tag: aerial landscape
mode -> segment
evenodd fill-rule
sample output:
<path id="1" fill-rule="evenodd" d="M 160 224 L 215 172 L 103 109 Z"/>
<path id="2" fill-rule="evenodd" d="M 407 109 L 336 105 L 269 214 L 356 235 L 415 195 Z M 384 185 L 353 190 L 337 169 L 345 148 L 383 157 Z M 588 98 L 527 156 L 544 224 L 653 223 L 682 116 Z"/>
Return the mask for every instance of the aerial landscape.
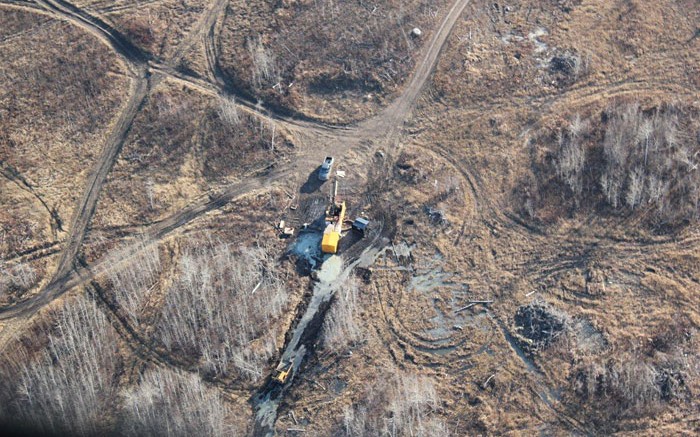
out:
<path id="1" fill-rule="evenodd" d="M 700 0 L 274 0 L 0 0 L 0 435 L 147 436 L 700 436 Z"/>

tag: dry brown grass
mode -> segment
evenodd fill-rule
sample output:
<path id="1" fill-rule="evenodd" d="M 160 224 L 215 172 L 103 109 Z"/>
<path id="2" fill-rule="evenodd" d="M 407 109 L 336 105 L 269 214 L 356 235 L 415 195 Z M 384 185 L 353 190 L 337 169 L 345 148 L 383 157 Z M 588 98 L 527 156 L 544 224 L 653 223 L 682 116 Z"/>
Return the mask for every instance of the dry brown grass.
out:
<path id="1" fill-rule="evenodd" d="M 676 104 L 681 122 L 693 127 L 700 66 L 697 32 L 698 9 L 692 0 L 655 2 L 635 0 L 525 1 L 512 5 L 477 0 L 470 2 L 444 49 L 433 80 L 386 160 L 372 158 L 368 184 L 373 213 L 391 218 L 392 246 L 363 275 L 352 311 L 330 310 L 332 318 L 357 331 L 357 338 L 337 349 L 316 348 L 285 392 L 276 430 L 300 426 L 318 435 L 375 433 L 548 435 L 634 433 L 692 434 L 697 426 L 698 351 L 700 260 L 696 225 L 685 226 L 672 236 L 652 233 L 636 209 L 620 218 L 567 197 L 570 191 L 587 195 L 586 184 L 575 184 L 580 168 L 571 131 L 558 143 L 556 134 L 578 114 L 591 126 L 590 148 L 604 144 L 605 123 L 600 115 L 622 103 L 637 102 L 646 110 Z M 430 33 L 434 21 L 424 2 L 380 2 L 376 11 L 365 2 L 238 2 L 230 3 L 218 44 L 221 66 L 231 87 L 265 104 L 328 121 L 346 122 L 374 113 L 397 94 L 414 64 L 421 42 L 406 40 L 402 31 L 417 25 Z M 83 253 L 91 263 L 151 223 L 177 212 L 279 155 L 269 150 L 270 128 L 233 110 L 231 105 L 165 81 L 150 92 L 104 189 Z M 0 149 L 51 206 L 66 200 L 60 217 L 68 217 L 90 160 L 98 153 L 105 127 L 116 113 L 124 80 L 102 47 L 61 23 L 35 24 L 23 14 L 6 15 L 22 23 L 1 27 L 4 37 L 28 29 L 4 49 L 1 68 L 16 78 L 23 92 L 5 95 L 0 111 L 16 111 L 0 129 Z M 153 340 L 166 304 L 180 295 L 187 237 L 198 243 L 204 230 L 230 245 L 245 247 L 263 239 L 284 250 L 272 227 L 287 211 L 291 201 L 281 189 L 255 193 L 190 222 L 158 246 L 159 267 L 152 277 L 133 275 L 139 288 L 149 287 L 144 300 L 133 301 L 129 332 L 111 286 L 101 277 L 105 313 L 133 348 L 121 344 L 125 367 L 118 386 L 138 395 L 145 362 L 181 369 L 198 369 L 207 361 L 195 341 L 169 349 Z M 140 11 L 105 11 L 98 2 L 91 7 L 156 57 L 168 57 L 199 5 L 155 3 Z M 51 235 L 50 214 L 13 182 L 2 184 L 3 218 L 15 233 L 0 246 L 6 258 Z M 270 334 L 248 336 L 260 354 L 255 375 L 267 375 L 298 313 L 291 309 L 271 318 Z M 226 403 L 241 412 L 237 429 L 251 430 L 249 398 L 258 388 L 235 371 L 226 376 Z M 290 308 L 303 309 L 309 278 L 293 275 L 291 263 L 283 262 Z M 217 271 L 227 283 L 228 268 L 207 266 L 208 251 L 189 250 L 200 278 Z M 46 103 L 32 86 L 46 69 L 57 72 Z M 545 308 L 562 326 L 521 317 L 526 308 Z M 203 76 L 207 70 L 201 42 L 185 60 Z M 533 188 L 540 177 L 561 179 L 545 196 Z M 69 96 L 93 92 L 96 99 L 85 107 L 78 101 L 58 104 Z M 28 64 L 21 51 L 27 45 L 48 50 Z M 304 174 L 285 182 L 291 193 L 310 175 Z M 217 286 L 208 299 L 226 302 L 227 291 Z M 83 44 L 83 51 L 62 56 L 59 49 Z M 27 337 L 37 351 L 46 337 Z M 517 213 L 531 208 L 542 220 Z M 557 167 L 543 165 L 558 152 Z M 494 301 L 471 306 L 472 299 Z"/>
<path id="2" fill-rule="evenodd" d="M 222 31 L 220 44 L 222 69 L 242 92 L 259 97 L 271 106 L 334 122 L 346 122 L 364 118 L 380 109 L 401 87 L 413 66 L 422 41 L 426 40 L 444 10 L 444 2 L 386 0 L 373 3 L 323 1 L 292 1 L 279 3 L 239 1 L 231 6 Z M 413 39 L 408 35 L 413 27 L 420 27 L 424 33 L 422 39 Z"/>
<path id="3" fill-rule="evenodd" d="M 186 36 L 201 14 L 207 6 L 206 2 L 199 0 L 187 0 L 183 1 L 161 0 L 142 2 L 131 0 L 125 0 L 113 2 L 93 1 L 89 0 L 75 3 L 80 5 L 93 14 L 101 17 L 130 41 L 143 50 L 159 58 L 167 59 L 172 56 L 177 46 Z"/>
<path id="4" fill-rule="evenodd" d="M 44 281 L 56 258 L 46 257 L 54 250 L 53 245 L 65 237 L 75 203 L 81 194 L 82 187 L 93 164 L 104 144 L 104 138 L 122 101 L 127 82 L 122 76 L 122 66 L 107 48 L 75 27 L 42 16 L 3 10 L 2 19 L 8 24 L 0 26 L 5 33 L 0 58 L 0 87 L 5 90 L 0 99 L 0 158 L 2 194 L 0 198 L 0 222 L 1 232 L 0 255 L 10 268 L 25 263 L 37 272 L 37 280 L 27 287 L 16 288 L 3 298 L 15 299 Z"/>
<path id="5" fill-rule="evenodd" d="M 136 119 L 119 159 L 107 180 L 95 214 L 94 228 L 148 223 L 174 213 L 196 199 L 283 159 L 293 151 L 291 143 L 286 140 L 284 132 L 268 123 L 241 112 L 235 120 L 228 119 L 222 111 L 222 101 L 207 98 L 193 91 L 166 81 L 153 91 Z"/>

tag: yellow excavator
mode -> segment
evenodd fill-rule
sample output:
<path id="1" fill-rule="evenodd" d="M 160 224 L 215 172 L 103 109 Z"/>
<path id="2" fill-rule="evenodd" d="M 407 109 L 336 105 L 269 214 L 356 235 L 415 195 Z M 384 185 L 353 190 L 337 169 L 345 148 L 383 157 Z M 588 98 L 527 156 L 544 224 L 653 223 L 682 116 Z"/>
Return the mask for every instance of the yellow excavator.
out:
<path id="1" fill-rule="evenodd" d="M 346 205 L 344 201 L 339 201 L 337 197 L 338 186 L 338 182 L 336 179 L 335 181 L 330 203 L 325 213 L 325 221 L 326 225 L 322 239 L 321 248 L 323 253 L 333 254 L 337 253 L 340 238 L 341 238 L 342 227 L 345 217 L 346 209 Z"/>
<path id="2" fill-rule="evenodd" d="M 285 384 L 292 371 L 293 367 L 293 362 L 286 364 L 282 361 L 274 371 L 272 377 L 273 381 L 277 382 L 279 384 Z"/>

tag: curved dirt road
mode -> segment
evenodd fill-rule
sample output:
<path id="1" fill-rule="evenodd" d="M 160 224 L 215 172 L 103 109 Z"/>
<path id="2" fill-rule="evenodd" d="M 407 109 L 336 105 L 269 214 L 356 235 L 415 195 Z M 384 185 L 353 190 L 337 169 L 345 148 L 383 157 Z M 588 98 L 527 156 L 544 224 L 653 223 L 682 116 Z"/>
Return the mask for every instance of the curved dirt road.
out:
<path id="1" fill-rule="evenodd" d="M 129 64 L 133 71 L 141 72 L 132 85 L 134 89 L 125 109 L 122 113 L 93 174 L 73 220 L 70 237 L 61 257 L 57 271 L 49 285 L 38 295 L 26 301 L 0 311 L 0 319 L 29 315 L 69 289 L 95 275 L 92 268 L 87 272 L 83 268 L 71 275 L 78 252 L 96 205 L 101 187 L 122 145 L 141 104 L 148 94 L 148 73 L 144 67 L 149 56 L 136 47 L 101 20 L 64 1 L 58 0 L 40 0 L 42 5 L 59 18 L 68 20 L 97 36 L 106 43 Z M 337 128 L 319 123 L 271 114 L 263 114 L 257 106 L 246 100 L 237 100 L 238 105 L 258 116 L 262 115 L 280 122 L 298 137 L 304 137 L 322 145 L 331 144 L 339 151 L 360 144 L 362 139 L 379 137 L 378 144 L 393 137 L 403 118 L 407 116 L 437 63 L 438 57 L 453 27 L 469 0 L 457 0 L 452 6 L 429 42 L 425 47 L 425 51 L 404 92 L 397 100 L 375 117 L 350 128 Z M 221 84 L 215 84 L 178 72 L 171 67 L 153 61 L 148 63 L 153 71 L 187 82 L 220 97 L 228 94 Z M 183 46 L 189 47 L 197 36 L 213 38 L 213 29 L 219 15 L 224 9 L 225 1 L 218 0 L 205 14 L 189 37 L 183 41 Z M 208 202 L 206 206 L 197 203 L 171 218 L 173 224 L 162 227 L 169 232 L 214 207 L 216 203 Z M 230 188 L 225 192 L 243 194 L 241 186 L 251 190 L 260 187 L 261 181 L 250 180 L 249 183 L 238 184 Z M 312 148 L 299 158 L 300 163 L 312 165 L 318 152 Z M 221 207 L 237 194 L 220 196 Z M 176 49 L 176 58 L 186 51 Z M 101 260 L 97 265 L 105 265 Z"/>
<path id="2" fill-rule="evenodd" d="M 47 288 L 51 286 L 57 279 L 65 276 L 66 272 L 72 269 L 97 203 L 102 186 L 124 143 L 133 121 L 146 97 L 149 89 L 147 80 L 143 79 L 132 80 L 132 88 L 129 99 L 106 143 L 105 148 L 97 162 L 97 166 L 88 179 L 86 189 L 73 216 L 70 228 L 70 233 L 60 258 L 57 269 Z"/>

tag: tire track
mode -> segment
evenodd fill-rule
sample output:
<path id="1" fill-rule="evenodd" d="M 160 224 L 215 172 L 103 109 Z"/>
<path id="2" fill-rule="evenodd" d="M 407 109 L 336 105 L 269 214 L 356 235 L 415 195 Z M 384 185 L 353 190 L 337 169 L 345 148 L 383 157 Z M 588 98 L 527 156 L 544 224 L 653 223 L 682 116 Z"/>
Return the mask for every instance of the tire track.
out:
<path id="1" fill-rule="evenodd" d="M 370 153 L 380 145 L 391 141 L 413 108 L 425 85 L 435 69 L 441 52 L 458 19 L 471 0 L 456 0 L 452 5 L 439 26 L 435 31 L 425 50 L 425 52 L 413 73 L 409 82 L 401 96 L 392 103 L 375 117 L 359 123 L 355 130 L 358 135 L 358 140 L 374 140 L 369 143 L 375 146 L 368 151 L 360 150 L 359 153 Z M 383 133 L 378 138 L 376 133 Z"/>
<path id="2" fill-rule="evenodd" d="M 50 208 L 41 196 L 36 192 L 31 184 L 22 176 L 20 172 L 9 164 L 1 160 L 0 161 L 0 174 L 2 175 L 8 180 L 16 184 L 19 188 L 35 197 L 49 215 L 50 225 L 53 235 L 53 239 L 57 238 L 56 232 L 64 232 L 62 220 L 56 208 Z"/>
<path id="3" fill-rule="evenodd" d="M 232 186 L 218 195 L 206 198 L 194 203 L 173 215 L 147 228 L 143 233 L 143 239 L 137 243 L 122 249 L 114 255 L 107 255 L 88 266 L 76 265 L 74 269 L 66 271 L 63 275 L 57 277 L 38 295 L 28 300 L 0 310 L 0 320 L 6 320 L 15 317 L 29 317 L 41 308 L 63 294 L 74 288 L 85 284 L 115 269 L 119 269 L 145 246 L 149 243 L 156 242 L 205 213 L 218 209 L 232 201 L 247 195 L 256 190 L 266 189 L 276 182 L 289 176 L 293 170 L 285 169 L 271 174 L 263 178 L 253 178 Z"/>
<path id="4" fill-rule="evenodd" d="M 132 83 L 132 95 L 120 118 L 95 172 L 92 176 L 73 221 L 72 233 L 53 279 L 39 295 L 11 307 L 0 310 L 0 320 L 21 316 L 28 316 L 72 288 L 86 282 L 107 270 L 105 259 L 87 270 L 75 265 L 75 259 L 97 201 L 100 189 L 122 145 L 135 116 L 148 93 L 150 75 L 146 68 L 193 85 L 207 92 L 218 96 L 228 94 L 221 87 L 176 71 L 170 67 L 153 61 L 149 62 L 150 56 L 141 51 L 101 20 L 90 15 L 72 5 L 61 0 L 39 0 L 42 5 L 56 17 L 70 21 L 97 36 L 128 62 L 132 69 L 141 73 Z M 352 129 L 335 127 L 314 122 L 310 120 L 300 120 L 273 113 L 265 114 L 247 100 L 238 100 L 238 104 L 251 113 L 269 119 L 283 122 L 291 131 L 310 139 L 323 139 L 323 146 L 334 139 L 357 140 L 351 144 L 340 141 L 333 141 L 335 150 L 342 150 L 361 143 L 358 139 L 362 133 L 365 137 L 378 132 L 384 139 L 393 137 L 400 121 L 411 109 L 437 63 L 438 56 L 459 16 L 470 0 L 457 0 L 446 15 L 431 41 L 425 54 L 403 95 L 378 117 Z M 147 234 L 149 239 L 159 239 L 208 211 L 219 208 L 237 196 L 243 195 L 290 174 L 297 166 L 288 166 L 267 177 L 253 179 L 231 187 L 221 194 L 206 202 L 198 202 L 148 229 Z M 216 22 L 216 13 L 211 12 L 200 22 L 202 26 L 211 25 L 206 35 L 213 35 L 210 29 Z M 310 163 L 318 152 L 310 149 L 306 156 L 301 156 L 296 165 Z M 221 10 L 223 1 L 218 1 L 210 11 Z"/>
<path id="5" fill-rule="evenodd" d="M 118 155 L 125 141 L 134 120 L 149 91 L 148 80 L 144 79 L 132 80 L 132 88 L 129 99 L 121 113 L 102 153 L 97 162 L 96 166 L 87 182 L 87 187 L 74 214 L 70 228 L 70 235 L 61 255 L 56 272 L 49 284 L 50 287 L 59 278 L 65 276 L 68 271 L 74 267 L 75 260 L 87 230 L 90 221 L 95 210 L 102 186 Z"/>
<path id="6" fill-rule="evenodd" d="M 120 33 L 102 20 L 87 13 L 75 6 L 62 0 L 36 0 L 37 4 L 54 14 L 57 18 L 68 21 L 74 24 L 95 36 L 106 44 L 118 55 L 123 58 L 131 72 L 139 78 L 140 76 L 138 67 L 143 65 L 151 56 L 136 46 L 132 43 Z"/>

